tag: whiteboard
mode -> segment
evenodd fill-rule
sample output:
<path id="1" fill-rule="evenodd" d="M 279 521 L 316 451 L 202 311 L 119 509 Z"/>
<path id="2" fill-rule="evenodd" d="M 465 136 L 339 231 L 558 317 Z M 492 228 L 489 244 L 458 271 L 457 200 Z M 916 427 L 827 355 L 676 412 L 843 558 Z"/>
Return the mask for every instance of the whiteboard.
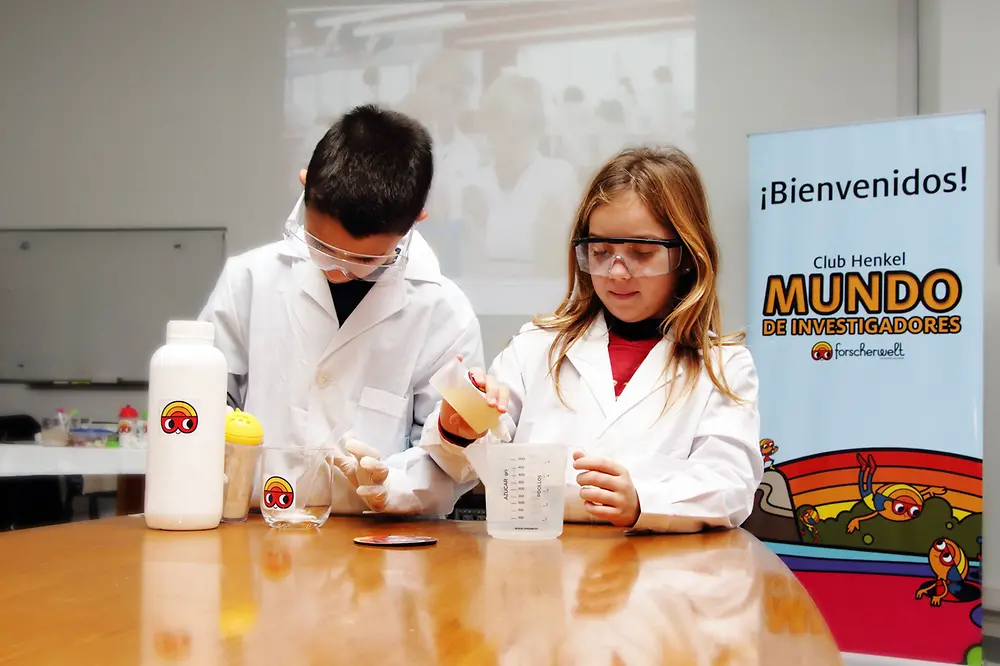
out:
<path id="1" fill-rule="evenodd" d="M 0 230 L 0 381 L 90 380 L 96 382 L 147 381 L 150 356 L 165 340 L 165 326 L 169 319 L 195 319 L 217 280 L 225 261 L 225 229 L 79 229 L 75 230 Z"/>

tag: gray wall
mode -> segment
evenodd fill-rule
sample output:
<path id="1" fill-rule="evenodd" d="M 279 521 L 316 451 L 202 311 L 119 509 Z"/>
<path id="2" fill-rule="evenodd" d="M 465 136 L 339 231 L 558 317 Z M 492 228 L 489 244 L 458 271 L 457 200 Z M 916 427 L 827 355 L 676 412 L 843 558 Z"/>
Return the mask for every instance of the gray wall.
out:
<path id="1" fill-rule="evenodd" d="M 285 48 L 285 3 L 268 0 L 176 0 L 169 3 L 129 0 L 36 0 L 0 6 L 0 111 L 5 131 L 0 134 L 0 227 L 149 226 L 226 226 L 231 253 L 272 240 L 288 208 L 289 169 L 282 148 Z M 696 156 L 709 186 L 724 258 L 721 287 L 727 328 L 744 326 L 746 157 L 744 136 L 749 132 L 885 117 L 916 111 L 901 102 L 916 91 L 898 74 L 901 54 L 916 42 L 901 6 L 914 6 L 910 0 L 875 3 L 859 0 L 820 4 L 783 0 L 703 0 L 696 3 Z M 125 400 L 142 402 L 141 395 L 41 393 L 0 385 L 0 411 L 25 411 L 40 415 L 69 404 L 87 412 L 115 410 Z M 482 317 L 487 357 L 493 357 L 531 314 Z"/>

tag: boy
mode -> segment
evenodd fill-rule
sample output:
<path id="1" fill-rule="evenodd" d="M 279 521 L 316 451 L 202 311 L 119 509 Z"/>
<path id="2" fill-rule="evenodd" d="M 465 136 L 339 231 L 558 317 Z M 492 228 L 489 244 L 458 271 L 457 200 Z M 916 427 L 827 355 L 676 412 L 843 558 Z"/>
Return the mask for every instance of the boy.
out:
<path id="1" fill-rule="evenodd" d="M 427 382 L 438 368 L 458 354 L 474 365 L 483 365 L 480 328 L 467 297 L 442 274 L 432 250 L 412 227 L 427 216 L 423 210 L 433 176 L 432 144 L 427 129 L 403 114 L 363 105 L 342 116 L 319 142 L 301 179 L 305 190 L 285 225 L 285 239 L 230 259 L 200 318 L 216 325 L 216 344 L 227 357 L 231 379 L 230 399 L 262 420 L 266 446 L 329 447 L 351 430 L 351 454 L 334 456 L 333 513 L 360 513 L 367 510 L 407 513 L 447 514 L 466 487 L 457 487 L 417 445 L 423 423 L 440 398 Z"/>

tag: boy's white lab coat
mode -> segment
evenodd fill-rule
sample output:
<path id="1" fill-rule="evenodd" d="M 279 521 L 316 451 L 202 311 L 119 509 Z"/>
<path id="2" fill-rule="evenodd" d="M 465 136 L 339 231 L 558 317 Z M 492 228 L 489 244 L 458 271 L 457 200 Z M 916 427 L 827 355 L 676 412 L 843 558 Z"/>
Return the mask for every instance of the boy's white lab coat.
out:
<path id="1" fill-rule="evenodd" d="M 548 370 L 548 354 L 555 335 L 527 324 L 495 360 L 489 372 L 510 389 L 510 403 L 504 421 L 517 442 L 566 442 L 574 450 L 618 461 L 628 469 L 638 494 L 641 511 L 635 530 L 690 532 L 713 526 L 738 527 L 752 512 L 755 493 L 764 472 L 759 448 L 758 381 L 751 354 L 744 346 L 721 346 L 722 370 L 732 390 L 748 402 L 740 405 L 717 390 L 703 369 L 692 392 L 677 398 L 669 410 L 664 412 L 668 382 L 676 384 L 675 395 L 679 395 L 685 378 L 681 373 L 668 379 L 664 371 L 672 342 L 666 338 L 655 346 L 616 400 L 608 349 L 608 328 L 601 315 L 569 351 L 559 380 L 567 406 L 560 402 Z M 477 478 L 462 449 L 443 440 L 439 433 L 436 412 L 427 419 L 421 444 L 458 484 Z M 570 459 L 566 473 L 565 520 L 572 522 L 592 522 L 579 496 L 580 488 Z"/>
<path id="2" fill-rule="evenodd" d="M 403 278 L 378 281 L 345 322 L 339 325 L 326 277 L 311 261 L 299 241 L 285 240 L 261 247 L 228 260 L 219 281 L 200 317 L 216 325 L 216 344 L 226 356 L 230 374 L 241 378 L 246 410 L 260 419 L 265 433 L 264 447 L 329 446 L 332 437 L 349 429 L 361 440 L 378 449 L 391 470 L 387 482 L 390 510 L 446 515 L 469 485 L 457 487 L 418 444 L 423 423 L 441 397 L 427 383 L 436 369 L 459 353 L 475 364 L 483 359 L 480 328 L 469 301 L 456 285 L 441 275 L 437 259 L 426 241 L 414 230 Z M 368 509 L 342 475 L 334 470 L 333 513 L 360 513 Z M 260 478 L 256 479 L 254 497 L 259 496 Z"/>

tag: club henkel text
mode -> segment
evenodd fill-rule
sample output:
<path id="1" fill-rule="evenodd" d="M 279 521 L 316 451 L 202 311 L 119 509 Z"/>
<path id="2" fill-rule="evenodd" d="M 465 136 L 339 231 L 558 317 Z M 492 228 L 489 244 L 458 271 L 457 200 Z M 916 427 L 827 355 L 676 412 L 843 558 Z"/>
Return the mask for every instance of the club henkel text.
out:
<path id="1" fill-rule="evenodd" d="M 857 268 L 898 267 L 906 266 L 906 251 L 894 254 L 888 252 L 878 255 L 868 255 L 860 254 L 845 256 L 839 254 L 835 255 L 818 256 L 813 259 L 813 267 L 818 270 L 830 269 Z"/>
<path id="2" fill-rule="evenodd" d="M 958 170 L 945 173 L 923 172 L 917 167 L 907 175 L 901 175 L 899 169 L 894 169 L 891 177 L 883 177 L 814 182 L 801 182 L 795 177 L 786 180 L 775 180 L 761 187 L 760 210 L 782 205 L 830 202 L 852 199 L 886 198 L 890 197 L 947 194 L 967 190 L 967 166 L 962 166 Z"/>

